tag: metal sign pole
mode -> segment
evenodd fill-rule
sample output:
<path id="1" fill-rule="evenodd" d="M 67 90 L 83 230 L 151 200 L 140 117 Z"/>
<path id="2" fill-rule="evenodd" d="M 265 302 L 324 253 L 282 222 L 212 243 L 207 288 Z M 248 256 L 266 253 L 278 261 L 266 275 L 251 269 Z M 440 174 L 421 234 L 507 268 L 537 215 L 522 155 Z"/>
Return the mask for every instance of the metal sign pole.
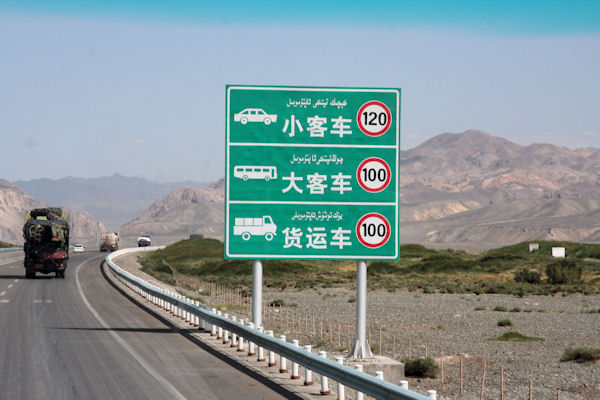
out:
<path id="1" fill-rule="evenodd" d="M 262 291 L 263 271 L 262 264 L 261 260 L 253 260 L 253 274 L 252 297 L 252 320 L 255 325 L 257 329 L 262 325 Z"/>
<path id="2" fill-rule="evenodd" d="M 357 358 L 373 358 L 366 335 L 366 306 L 367 284 L 367 267 L 365 261 L 357 261 L 357 277 L 356 284 L 357 288 L 356 305 L 356 340 L 353 348 L 350 354 L 350 357 Z"/>

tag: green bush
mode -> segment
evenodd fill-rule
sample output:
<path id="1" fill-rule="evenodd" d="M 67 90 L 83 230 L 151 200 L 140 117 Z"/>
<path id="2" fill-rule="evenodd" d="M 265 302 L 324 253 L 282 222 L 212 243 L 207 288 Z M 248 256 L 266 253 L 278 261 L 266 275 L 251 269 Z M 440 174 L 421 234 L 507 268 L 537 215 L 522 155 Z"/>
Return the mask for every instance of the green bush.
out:
<path id="1" fill-rule="evenodd" d="M 526 267 L 520 269 L 515 272 L 515 276 L 514 278 L 516 282 L 521 282 L 533 284 L 541 284 L 541 272 L 535 269 L 531 269 Z"/>
<path id="2" fill-rule="evenodd" d="M 494 311 L 505 312 L 509 310 L 504 306 L 497 306 L 492 310 Z"/>
<path id="3" fill-rule="evenodd" d="M 404 359 L 403 361 L 405 368 L 405 377 L 431 378 L 435 378 L 439 371 L 439 369 L 435 361 L 432 358 L 428 357 L 426 358 L 422 358 Z"/>
<path id="4" fill-rule="evenodd" d="M 581 363 L 589 363 L 594 362 L 600 360 L 600 349 L 589 348 L 581 347 L 576 348 L 569 348 L 561 355 L 560 361 L 573 361 Z"/>
<path id="5" fill-rule="evenodd" d="M 511 326 L 512 328 L 513 324 L 512 321 L 508 319 L 502 319 L 504 320 L 500 320 L 497 322 L 497 326 L 505 327 L 507 326 Z"/>
<path id="6" fill-rule="evenodd" d="M 546 270 L 546 274 L 548 277 L 548 282 L 552 284 L 568 284 L 580 282 L 583 268 L 582 266 L 571 260 L 562 258 L 558 260 L 554 261 L 547 265 Z"/>
<path id="7" fill-rule="evenodd" d="M 495 341 L 518 342 L 541 341 L 546 340 L 539 337 L 530 337 L 514 331 L 509 331 L 495 338 L 486 339 L 489 341 Z"/>

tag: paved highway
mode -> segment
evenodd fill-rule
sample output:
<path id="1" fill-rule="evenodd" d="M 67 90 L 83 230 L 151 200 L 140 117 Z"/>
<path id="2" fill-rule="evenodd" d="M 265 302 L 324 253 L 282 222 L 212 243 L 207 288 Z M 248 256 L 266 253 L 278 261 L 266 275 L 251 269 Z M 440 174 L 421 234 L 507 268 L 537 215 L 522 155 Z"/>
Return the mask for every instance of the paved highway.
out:
<path id="1" fill-rule="evenodd" d="M 22 261 L 12 262 L 0 261 L 0 399 L 268 399 L 291 398 L 287 393 L 278 393 L 275 386 L 259 381 L 193 342 L 166 321 L 137 305 L 122 294 L 105 279 L 100 268 L 105 253 L 92 252 L 71 255 L 65 279 L 40 275 L 34 280 L 25 280 Z"/>

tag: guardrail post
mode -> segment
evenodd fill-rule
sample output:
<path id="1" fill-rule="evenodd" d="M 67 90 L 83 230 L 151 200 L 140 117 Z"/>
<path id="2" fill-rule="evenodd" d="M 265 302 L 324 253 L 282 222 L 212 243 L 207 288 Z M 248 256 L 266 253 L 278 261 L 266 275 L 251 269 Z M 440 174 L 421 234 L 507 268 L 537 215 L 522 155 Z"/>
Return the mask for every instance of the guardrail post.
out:
<path id="1" fill-rule="evenodd" d="M 223 328 L 221 326 L 217 326 L 217 340 L 222 340 L 223 338 Z M 221 311 L 217 311 L 217 315 L 219 316 L 223 316 L 222 315 Z"/>
<path id="2" fill-rule="evenodd" d="M 338 400 L 345 400 L 345 386 L 339 382 L 338 381 L 337 386 Z M 343 362 L 344 358 L 340 356 L 336 357 L 336 362 L 341 365 L 343 365 Z"/>
<path id="3" fill-rule="evenodd" d="M 328 395 L 332 392 L 329 388 L 328 381 L 328 377 L 323 375 L 321 375 L 321 387 L 320 394 L 323 395 Z M 320 351 L 319 354 L 321 357 L 327 359 L 327 352 L 325 351 Z"/>
<path id="4" fill-rule="evenodd" d="M 299 371 L 299 367 L 298 363 L 294 362 L 292 362 L 292 372 L 291 379 L 298 379 L 300 378 Z M 294 339 L 293 341 L 292 339 L 292 343 L 295 347 L 299 347 L 299 340 Z"/>
<path id="5" fill-rule="evenodd" d="M 304 385 L 309 386 L 309 385 L 313 385 L 314 383 L 312 376 L 312 370 L 311 370 L 307 367 L 305 367 L 305 376 Z M 305 349 L 307 352 L 312 353 L 312 346 L 310 345 L 305 345 Z"/>
<path id="6" fill-rule="evenodd" d="M 225 344 L 230 344 L 229 335 L 229 331 L 225 329 L 223 331 L 223 339 L 222 343 Z M 230 316 L 226 313 L 222 316 L 227 319 Z"/>
<path id="7" fill-rule="evenodd" d="M 363 400 L 363 393 L 358 391 L 356 391 L 356 400 Z M 356 370 L 360 372 L 363 372 L 363 366 L 359 364 L 356 364 L 355 367 Z"/>
<path id="8" fill-rule="evenodd" d="M 194 315 L 194 325 L 195 327 L 199 327 L 200 323 L 199 317 L 198 315 Z M 194 301 L 194 305 L 197 307 L 201 306 L 200 305 L 198 300 Z"/>
<path id="9" fill-rule="evenodd" d="M 217 326 L 213 324 L 211 324 L 211 336 L 217 336 Z M 215 308 L 213 308 L 211 309 L 212 313 L 216 314 L 217 312 Z"/>
<path id="10" fill-rule="evenodd" d="M 262 362 L 265 361 L 264 352 L 264 348 L 261 346 L 257 346 L 258 348 L 258 353 L 257 360 L 258 362 Z M 264 329 L 261 325 L 258 329 L 258 330 L 260 333 L 264 333 Z"/>
<path id="11" fill-rule="evenodd" d="M 277 362 L 275 360 L 275 353 L 273 350 L 269 350 L 269 357 L 268 366 L 271 367 L 276 366 L 277 364 Z M 274 334 L 272 330 L 270 330 L 267 332 L 270 337 L 274 337 Z"/>
<path id="12" fill-rule="evenodd" d="M 282 355 L 280 355 L 280 373 L 286 373 L 288 372 L 287 365 L 287 359 Z M 285 344 L 286 340 L 286 336 L 284 335 L 280 335 L 280 338 Z"/>
<path id="13" fill-rule="evenodd" d="M 437 398 L 437 394 L 436 390 L 428 390 L 427 393 L 427 397 L 433 400 L 436 400 Z"/>
<path id="14" fill-rule="evenodd" d="M 256 355 L 255 348 L 255 344 L 249 340 L 248 349 L 248 356 L 254 356 Z M 255 327 L 253 322 L 250 322 L 249 324 L 249 328 L 252 329 L 256 328 Z"/>
<path id="15" fill-rule="evenodd" d="M 399 386 L 403 389 L 409 390 L 408 389 L 408 381 L 404 380 L 400 380 L 402 381 L 399 381 Z"/>
<path id="16" fill-rule="evenodd" d="M 245 348 L 244 347 L 244 340 L 243 336 L 239 336 L 238 339 L 238 346 L 237 351 L 239 352 L 243 352 Z M 245 322 L 245 320 L 244 319 L 240 319 L 240 322 L 243 326 Z"/>
<path id="17" fill-rule="evenodd" d="M 230 347 L 236 347 L 237 345 L 237 334 L 233 332 L 231 332 L 231 343 Z M 236 316 L 232 316 L 231 318 L 233 322 L 236 322 L 237 320 Z"/>
<path id="18" fill-rule="evenodd" d="M 383 381 L 384 379 L 384 372 L 382 371 L 375 371 L 375 374 L 376 378 L 377 378 Z"/>

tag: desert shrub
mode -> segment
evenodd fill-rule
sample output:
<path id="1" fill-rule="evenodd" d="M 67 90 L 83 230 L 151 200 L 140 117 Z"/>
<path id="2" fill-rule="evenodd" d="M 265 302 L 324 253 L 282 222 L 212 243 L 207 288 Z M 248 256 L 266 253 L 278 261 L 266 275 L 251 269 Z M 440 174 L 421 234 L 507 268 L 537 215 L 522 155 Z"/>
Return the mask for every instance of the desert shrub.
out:
<path id="1" fill-rule="evenodd" d="M 523 282 L 533 284 L 537 284 L 541 283 L 541 274 L 538 270 L 525 267 L 520 269 L 515 272 L 515 276 L 514 278 L 516 282 Z"/>
<path id="2" fill-rule="evenodd" d="M 571 260 L 563 258 L 552 262 L 546 266 L 546 274 L 548 277 L 548 282 L 554 284 L 569 284 L 579 282 L 581 278 L 583 267 Z"/>
<path id="3" fill-rule="evenodd" d="M 374 261 L 369 264 L 367 271 L 369 275 L 378 274 L 390 274 L 395 273 L 399 271 L 399 267 L 393 263 L 388 261 Z"/>
<path id="4" fill-rule="evenodd" d="M 486 339 L 489 341 L 496 341 L 519 342 L 540 341 L 544 341 L 545 339 L 538 337 L 531 337 L 527 336 L 515 331 L 509 331 L 495 338 Z"/>
<path id="5" fill-rule="evenodd" d="M 479 311 L 486 310 L 486 307 L 484 306 L 478 306 L 474 308 L 475 311 Z"/>
<path id="6" fill-rule="evenodd" d="M 512 312 L 521 312 L 521 308 L 519 307 L 514 307 L 509 311 Z"/>
<path id="7" fill-rule="evenodd" d="M 504 306 L 495 306 L 493 310 L 494 311 L 505 312 L 509 310 Z"/>
<path id="8" fill-rule="evenodd" d="M 576 348 L 569 348 L 561 355 L 560 361 L 572 361 L 582 363 L 589 363 L 594 362 L 600 360 L 600 349 L 589 348 L 581 347 Z"/>
<path id="9" fill-rule="evenodd" d="M 269 303 L 269 307 L 282 307 L 286 305 L 284 300 L 280 299 L 274 299 Z"/>
<path id="10" fill-rule="evenodd" d="M 512 321 L 508 319 L 505 319 L 497 321 L 497 326 L 505 327 L 507 326 L 511 326 L 512 328 L 513 324 Z"/>
<path id="11" fill-rule="evenodd" d="M 403 362 L 405 366 L 405 376 L 409 377 L 428 378 L 435 378 L 439 372 L 439 368 L 433 359 L 429 357 L 425 358 L 420 358 L 404 359 Z"/>

